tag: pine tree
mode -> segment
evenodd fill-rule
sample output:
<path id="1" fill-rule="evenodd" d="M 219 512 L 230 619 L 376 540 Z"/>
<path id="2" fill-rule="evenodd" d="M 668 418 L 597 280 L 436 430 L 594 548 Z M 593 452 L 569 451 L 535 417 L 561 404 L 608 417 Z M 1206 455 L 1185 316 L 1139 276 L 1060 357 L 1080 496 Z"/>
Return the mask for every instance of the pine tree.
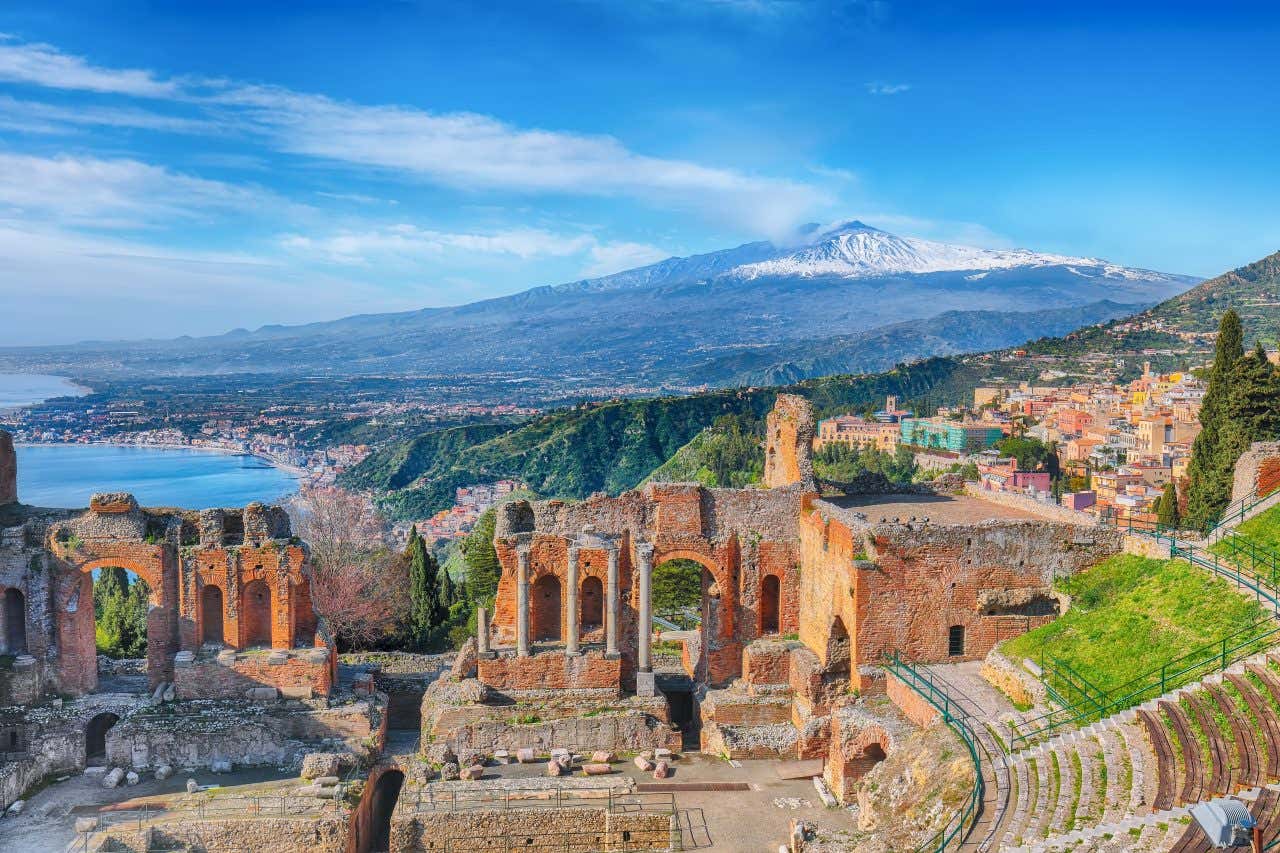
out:
<path id="1" fill-rule="evenodd" d="M 1157 518 L 1158 523 L 1167 528 L 1178 529 L 1180 521 L 1177 492 L 1175 484 L 1171 481 L 1166 486 L 1156 506 Z"/>
<path id="2" fill-rule="evenodd" d="M 492 508 L 483 514 L 463 544 L 463 553 L 467 567 L 466 586 L 468 599 L 479 605 L 490 603 L 496 594 L 501 572 L 501 568 L 493 543 L 495 524 L 495 515 Z"/>
<path id="3" fill-rule="evenodd" d="M 1229 420 L 1233 381 L 1237 366 L 1243 357 L 1243 332 L 1238 313 L 1229 309 L 1221 319 L 1215 347 L 1215 357 L 1210 373 L 1207 391 L 1201 405 L 1200 418 L 1202 428 L 1193 445 L 1192 457 L 1188 467 L 1189 487 L 1185 522 L 1189 527 L 1202 528 L 1214 522 L 1221 511 L 1229 503 L 1234 459 L 1226 460 L 1222 433 Z"/>

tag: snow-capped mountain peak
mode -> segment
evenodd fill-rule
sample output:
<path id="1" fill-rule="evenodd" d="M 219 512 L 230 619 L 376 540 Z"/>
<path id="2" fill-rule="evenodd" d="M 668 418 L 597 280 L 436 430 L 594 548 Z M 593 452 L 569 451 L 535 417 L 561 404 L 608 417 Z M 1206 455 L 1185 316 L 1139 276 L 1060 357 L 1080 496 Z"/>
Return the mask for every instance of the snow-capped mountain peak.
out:
<path id="1" fill-rule="evenodd" d="M 1093 274 L 1129 278 L 1165 278 L 1162 274 L 1124 268 L 1096 259 L 1035 252 L 1023 249 L 988 249 L 943 243 L 911 237 L 902 237 L 853 221 L 818 233 L 811 243 L 764 260 L 737 266 L 725 274 L 746 280 L 767 276 L 870 278 L 888 275 L 921 274 L 955 271 L 980 271 L 1024 267 L 1067 266 L 1090 270 Z"/>

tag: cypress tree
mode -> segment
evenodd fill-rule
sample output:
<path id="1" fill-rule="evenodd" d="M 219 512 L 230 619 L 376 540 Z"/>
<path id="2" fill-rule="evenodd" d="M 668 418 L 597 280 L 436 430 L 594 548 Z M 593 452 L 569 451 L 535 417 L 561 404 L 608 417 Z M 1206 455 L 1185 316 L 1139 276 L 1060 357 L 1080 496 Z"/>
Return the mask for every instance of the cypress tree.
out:
<path id="1" fill-rule="evenodd" d="M 452 607 L 457 600 L 457 596 L 454 584 L 448 571 L 442 568 L 439 573 L 441 586 L 440 599 L 443 606 L 446 610 Z"/>
<path id="2" fill-rule="evenodd" d="M 1188 493 L 1186 520 L 1189 527 L 1202 528 L 1214 522 L 1229 502 L 1235 457 L 1227 461 L 1222 432 L 1229 420 L 1233 380 L 1237 365 L 1243 357 L 1243 333 L 1239 315 L 1233 310 L 1228 310 L 1221 319 L 1215 347 L 1215 357 L 1210 373 L 1208 387 L 1200 409 L 1201 431 L 1194 442 L 1188 470 L 1190 485 Z"/>
<path id="3" fill-rule="evenodd" d="M 1166 486 L 1156 506 L 1157 518 L 1158 523 L 1165 527 L 1175 529 L 1179 527 L 1180 518 L 1176 485 L 1171 481 Z"/>
<path id="4" fill-rule="evenodd" d="M 417 651 L 426 651 L 431 647 L 436 633 L 447 620 L 447 610 L 441 603 L 437 562 L 415 529 L 411 533 L 407 551 L 409 567 L 410 595 L 411 605 L 408 620 L 407 632 L 409 642 Z"/>

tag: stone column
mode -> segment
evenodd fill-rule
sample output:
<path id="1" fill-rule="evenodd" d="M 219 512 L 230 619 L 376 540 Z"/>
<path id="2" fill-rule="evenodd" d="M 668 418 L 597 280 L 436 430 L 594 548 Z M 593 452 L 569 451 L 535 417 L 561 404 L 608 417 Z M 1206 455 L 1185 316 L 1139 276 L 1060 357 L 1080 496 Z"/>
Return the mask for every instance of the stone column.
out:
<path id="1" fill-rule="evenodd" d="M 616 546 L 607 551 L 607 593 L 605 617 L 606 623 L 606 657 L 614 658 L 618 657 L 618 620 L 619 598 L 619 550 Z"/>
<path id="2" fill-rule="evenodd" d="M 651 585 L 653 545 L 646 543 L 636 545 L 639 577 L 638 589 L 639 601 L 638 651 L 637 664 L 636 693 L 641 696 L 654 696 L 655 683 L 652 671 L 651 652 L 652 618 L 651 595 Z"/>
<path id="3" fill-rule="evenodd" d="M 517 605 L 517 657 L 529 657 L 529 549 L 525 547 L 517 550 L 518 566 Z"/>
<path id="4" fill-rule="evenodd" d="M 575 545 L 571 545 L 568 550 L 567 591 L 566 647 L 565 651 L 566 655 L 579 655 L 579 618 L 580 620 L 578 583 L 579 573 L 579 548 Z"/>
<path id="5" fill-rule="evenodd" d="M 489 630 L 489 614 L 486 607 L 479 607 L 477 610 L 477 652 L 479 656 L 489 657 L 491 653 Z"/>

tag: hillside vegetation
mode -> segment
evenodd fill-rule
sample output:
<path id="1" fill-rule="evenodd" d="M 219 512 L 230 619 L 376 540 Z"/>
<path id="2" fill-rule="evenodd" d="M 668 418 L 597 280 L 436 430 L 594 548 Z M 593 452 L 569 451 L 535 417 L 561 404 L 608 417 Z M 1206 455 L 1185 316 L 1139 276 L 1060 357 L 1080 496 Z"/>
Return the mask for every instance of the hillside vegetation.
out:
<path id="1" fill-rule="evenodd" d="M 1112 690 L 1195 649 L 1246 629 L 1267 616 L 1257 603 L 1242 596 L 1226 582 L 1182 560 L 1156 560 L 1120 554 L 1060 582 L 1059 587 L 1073 598 L 1071 608 L 1057 620 L 1002 644 L 1001 651 L 1016 662 L 1028 657 L 1042 665 L 1053 665 L 1053 658 L 1063 661 L 1103 691 Z"/>
<path id="2" fill-rule="evenodd" d="M 977 368 L 949 359 L 935 358 L 876 375 L 831 377 L 779 388 L 720 391 L 687 396 L 615 401 L 552 412 L 519 426 L 463 427 L 426 434 L 383 448 L 343 475 L 342 485 L 377 492 L 384 511 L 395 519 L 420 518 L 451 505 L 456 486 L 508 477 L 520 479 L 541 496 L 581 499 L 595 492 L 619 493 L 637 485 L 725 415 L 740 418 L 739 425 L 760 424 L 781 390 L 809 397 L 820 415 L 881 402 L 887 394 L 896 394 L 904 404 L 925 410 L 966 399 L 981 375 Z"/>

